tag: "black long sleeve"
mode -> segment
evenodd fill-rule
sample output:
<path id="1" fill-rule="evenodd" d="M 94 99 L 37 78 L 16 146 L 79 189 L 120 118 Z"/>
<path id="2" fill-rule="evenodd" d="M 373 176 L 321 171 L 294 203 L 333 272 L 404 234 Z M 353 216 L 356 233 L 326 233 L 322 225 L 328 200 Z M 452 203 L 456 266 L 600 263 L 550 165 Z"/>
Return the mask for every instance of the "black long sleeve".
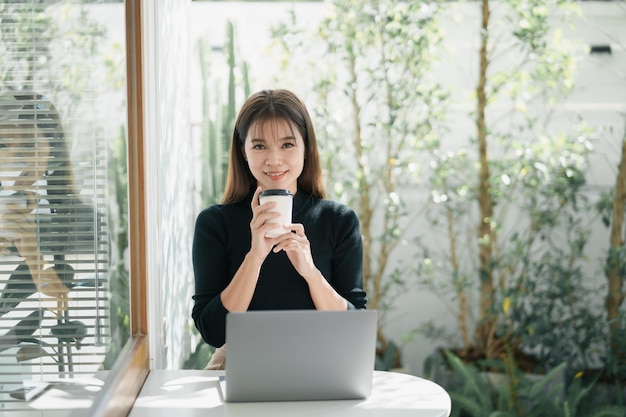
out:
<path id="1" fill-rule="evenodd" d="M 252 216 L 250 205 L 251 194 L 247 200 L 235 204 L 210 206 L 202 211 L 197 218 L 192 251 L 195 280 L 195 291 L 192 317 L 204 340 L 212 346 L 219 347 L 225 343 L 225 321 L 228 312 L 221 302 L 220 294 L 230 282 L 250 249 L 251 235 L 249 226 Z M 299 191 L 294 198 L 293 222 L 303 224 L 315 265 L 338 293 L 348 301 L 349 308 L 364 309 L 367 300 L 362 282 L 362 245 L 359 221 L 353 210 L 336 202 L 315 198 Z M 304 309 L 315 308 L 306 283 L 291 264 L 285 252 L 270 253 L 261 268 L 257 285 L 249 309 L 254 310 Z"/>

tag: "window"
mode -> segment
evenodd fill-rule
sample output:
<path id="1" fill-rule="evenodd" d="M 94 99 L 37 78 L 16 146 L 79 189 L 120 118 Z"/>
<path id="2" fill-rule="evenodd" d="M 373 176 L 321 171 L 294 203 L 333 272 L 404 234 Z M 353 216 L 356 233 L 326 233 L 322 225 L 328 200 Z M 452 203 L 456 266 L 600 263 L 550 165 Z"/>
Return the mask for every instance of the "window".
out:
<path id="1" fill-rule="evenodd" d="M 134 10 L 136 2 L 118 3 L 59 1 L 17 0 L 0 4 L 0 412 L 26 408 L 19 389 L 32 381 L 54 383 L 62 379 L 91 375 L 103 368 L 110 369 L 116 361 L 131 334 L 141 332 L 130 312 L 129 288 L 137 281 L 129 280 L 129 244 L 126 142 L 128 126 L 137 126 L 136 120 L 127 121 L 127 105 L 133 105 L 132 95 L 127 98 L 124 23 L 126 10 Z"/>

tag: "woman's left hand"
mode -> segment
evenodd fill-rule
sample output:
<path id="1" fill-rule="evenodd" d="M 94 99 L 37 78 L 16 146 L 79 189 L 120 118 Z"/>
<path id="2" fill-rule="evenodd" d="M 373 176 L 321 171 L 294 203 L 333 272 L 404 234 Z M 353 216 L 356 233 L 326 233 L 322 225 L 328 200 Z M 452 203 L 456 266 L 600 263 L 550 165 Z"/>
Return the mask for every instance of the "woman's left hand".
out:
<path id="1" fill-rule="evenodd" d="M 304 232 L 304 228 L 302 224 L 291 224 L 288 228 L 292 231 L 281 235 L 276 238 L 275 245 L 272 252 L 285 251 L 292 264 L 298 273 L 306 280 L 319 274 L 312 257 L 310 247 L 310 243 Z"/>

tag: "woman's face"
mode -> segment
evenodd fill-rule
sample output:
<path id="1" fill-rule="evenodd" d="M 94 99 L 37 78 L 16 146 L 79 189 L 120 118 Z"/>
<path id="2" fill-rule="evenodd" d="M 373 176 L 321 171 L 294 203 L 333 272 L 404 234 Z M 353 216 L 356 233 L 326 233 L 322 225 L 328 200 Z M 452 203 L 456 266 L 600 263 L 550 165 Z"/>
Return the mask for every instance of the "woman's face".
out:
<path id="1" fill-rule="evenodd" d="M 297 180 L 303 170 L 305 155 L 305 145 L 302 137 L 298 130 L 283 119 L 273 119 L 265 122 L 254 124 L 249 130 L 244 143 L 244 154 L 251 172 L 257 181 L 258 185 L 264 190 L 269 189 L 286 189 L 295 194 L 297 190 Z"/>

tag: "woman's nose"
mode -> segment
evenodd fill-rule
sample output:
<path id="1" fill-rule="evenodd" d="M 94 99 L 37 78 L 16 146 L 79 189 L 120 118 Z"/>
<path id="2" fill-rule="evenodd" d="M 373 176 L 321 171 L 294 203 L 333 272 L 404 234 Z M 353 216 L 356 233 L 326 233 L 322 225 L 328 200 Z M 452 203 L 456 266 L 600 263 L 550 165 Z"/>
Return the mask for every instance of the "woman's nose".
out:
<path id="1" fill-rule="evenodd" d="M 276 149 L 270 149 L 266 160 L 266 165 L 281 165 L 282 163 L 282 157 L 281 159 L 280 151 Z"/>

